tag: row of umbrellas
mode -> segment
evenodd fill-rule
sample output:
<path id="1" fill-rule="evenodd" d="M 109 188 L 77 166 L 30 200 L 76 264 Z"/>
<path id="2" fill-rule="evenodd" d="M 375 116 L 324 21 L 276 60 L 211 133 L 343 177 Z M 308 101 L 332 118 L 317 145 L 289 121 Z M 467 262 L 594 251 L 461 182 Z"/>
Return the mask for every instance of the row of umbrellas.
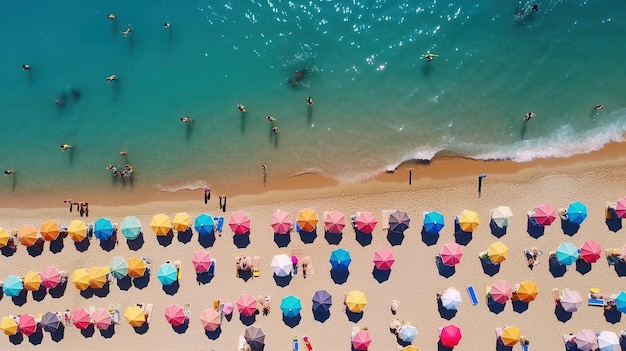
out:
<path id="1" fill-rule="evenodd" d="M 593 351 L 597 350 L 604 351 L 614 351 L 620 346 L 619 337 L 613 332 L 605 330 L 598 333 L 588 329 L 582 329 L 570 337 L 568 341 L 576 345 L 577 349 L 583 351 Z"/>
<path id="2" fill-rule="evenodd" d="M 580 248 L 576 247 L 573 243 L 568 242 L 562 243 L 558 246 L 555 252 L 556 258 L 561 265 L 570 265 L 576 262 L 579 258 L 588 263 L 595 263 L 600 259 L 602 252 L 600 245 L 596 240 L 589 240 L 584 242 Z"/>
<path id="3" fill-rule="evenodd" d="M 525 281 L 516 286 L 515 292 L 513 287 L 504 280 L 498 280 L 492 284 L 489 290 L 489 294 L 494 302 L 501 303 L 505 303 L 515 295 L 519 301 L 528 302 L 535 300 L 539 292 L 537 284 L 532 281 Z"/>
<path id="4" fill-rule="evenodd" d="M 460 328 L 453 324 L 449 324 L 440 328 L 439 329 L 439 336 L 440 342 L 443 346 L 452 348 L 459 344 L 462 337 Z M 352 335 L 352 346 L 354 350 L 368 350 L 372 340 L 370 333 L 366 330 L 359 330 Z M 411 342 L 417 335 L 417 330 L 412 325 L 407 325 L 400 328 L 398 337 L 406 342 Z M 404 351 L 409 351 L 416 350 L 418 349 L 410 345 L 402 349 Z"/>
<path id="5" fill-rule="evenodd" d="M 55 332 L 62 325 L 62 318 L 60 314 L 56 312 L 47 312 L 37 317 L 30 314 L 23 314 L 19 316 L 3 316 L 0 320 L 0 330 L 2 330 L 4 334 L 9 336 L 18 334 L 18 332 L 26 336 L 34 334 L 40 326 L 44 331 L 51 332 Z"/>
<path id="6" fill-rule="evenodd" d="M 47 267 L 41 272 L 37 272 L 31 271 L 27 272 L 23 278 L 16 275 L 11 275 L 6 278 L 3 283 L 2 288 L 5 295 L 12 297 L 18 296 L 22 291 L 24 289 L 31 291 L 38 291 L 42 286 L 47 289 L 53 289 L 63 282 L 67 278 L 67 274 L 54 267 Z"/>

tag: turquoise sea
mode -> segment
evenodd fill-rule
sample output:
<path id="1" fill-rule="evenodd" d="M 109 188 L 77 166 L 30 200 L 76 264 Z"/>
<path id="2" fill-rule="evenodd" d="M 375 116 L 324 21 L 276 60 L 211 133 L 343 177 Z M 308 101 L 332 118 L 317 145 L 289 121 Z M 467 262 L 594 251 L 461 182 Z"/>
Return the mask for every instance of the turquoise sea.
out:
<path id="1" fill-rule="evenodd" d="M 622 139 L 626 130 L 626 39 L 626 2 L 619 0 L 467 1 L 408 1 L 152 0 L 83 2 L 60 0 L 4 3 L 1 25 L 0 88 L 0 169 L 15 169 L 15 181 L 0 182 L 0 194 L 17 194 L 41 190 L 120 187 L 120 182 L 112 182 L 107 164 L 124 165 L 118 152 L 125 150 L 135 171 L 133 186 L 162 191 L 197 188 L 209 184 L 232 185 L 249 175 L 260 176 L 262 163 L 267 163 L 274 179 L 311 170 L 348 182 L 367 179 L 411 159 L 429 160 L 444 149 L 477 159 L 512 159 L 519 162 L 584 153 Z M 275 116 L 280 133 L 274 137 L 267 115 Z M 289 84 L 297 70 L 305 73 L 297 85 Z M 537 116 L 526 125 L 521 120 L 531 110 Z M 427 52 L 438 54 L 431 63 L 420 57 Z M 194 119 L 189 126 L 178 119 L 185 115 Z M 61 152 L 60 144 L 72 144 L 72 151 Z M 106 77 L 115 73 L 119 79 L 107 85 Z M 242 116 L 236 106 L 244 103 L 248 112 Z M 314 105 L 307 107 L 306 96 L 313 96 Z M 26 63 L 33 68 L 25 73 L 20 66 Z M 120 33 L 130 27 L 133 33 L 126 37 Z M 54 102 L 61 97 L 65 102 L 60 108 Z M 117 20 L 106 19 L 109 13 L 115 13 Z M 602 104 L 605 108 L 595 112 L 594 105 Z M 537 2 L 538 12 L 530 11 Z"/>

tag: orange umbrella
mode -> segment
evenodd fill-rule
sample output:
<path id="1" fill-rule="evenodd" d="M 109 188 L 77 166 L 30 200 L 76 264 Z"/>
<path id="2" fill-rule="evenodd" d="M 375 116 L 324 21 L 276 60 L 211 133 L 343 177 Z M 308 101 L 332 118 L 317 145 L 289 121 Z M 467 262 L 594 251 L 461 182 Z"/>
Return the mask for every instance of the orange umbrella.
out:
<path id="1" fill-rule="evenodd" d="M 143 259 L 136 256 L 134 256 L 129 259 L 128 260 L 128 275 L 132 277 L 132 278 L 136 278 L 144 276 L 146 269 L 146 265 L 144 260 Z"/>
<path id="2" fill-rule="evenodd" d="M 0 227 L 0 248 L 5 247 L 8 243 L 10 236 L 8 231 L 4 228 Z"/>
<path id="3" fill-rule="evenodd" d="M 307 208 L 299 212 L 297 216 L 297 222 L 301 230 L 307 232 L 312 232 L 316 227 L 319 220 L 317 214 L 314 210 Z"/>
<path id="4" fill-rule="evenodd" d="M 21 244 L 25 246 L 32 246 L 39 237 L 37 231 L 34 226 L 30 225 L 24 225 L 18 229 L 18 239 Z"/>
<path id="5" fill-rule="evenodd" d="M 73 220 L 70 224 L 68 230 L 68 234 L 71 238 L 72 240 L 76 242 L 80 242 L 86 238 L 87 234 L 87 227 L 84 221 L 80 220 Z"/>
<path id="6" fill-rule="evenodd" d="M 171 230 L 172 226 L 171 222 L 170 217 L 162 213 L 161 213 L 154 216 L 151 221 L 150 225 L 153 230 L 157 236 L 165 236 L 169 234 Z"/>
<path id="7" fill-rule="evenodd" d="M 171 223 L 176 231 L 179 232 L 184 232 L 188 230 L 190 228 L 191 224 L 191 219 L 190 217 L 187 213 L 181 212 L 175 215 L 172 220 Z"/>
<path id="8" fill-rule="evenodd" d="M 103 287 L 106 283 L 108 279 L 109 269 L 108 267 L 99 267 L 95 266 L 90 268 L 89 273 L 89 285 L 95 289 L 99 289 Z"/>
<path id="9" fill-rule="evenodd" d="M 143 310 L 139 307 L 135 305 L 129 307 L 125 310 L 124 315 L 125 318 L 131 326 L 136 327 L 141 327 L 146 321 L 146 317 Z"/>
<path id="10" fill-rule="evenodd" d="M 53 220 L 47 220 L 42 224 L 40 228 L 40 232 L 45 241 L 52 241 L 57 239 L 59 235 L 60 231 L 60 230 L 59 226 L 57 222 Z"/>
<path id="11" fill-rule="evenodd" d="M 536 283 L 532 281 L 526 281 L 521 283 L 517 289 L 516 293 L 520 301 L 526 302 L 530 302 L 534 300 L 538 294 L 538 287 Z"/>
<path id="12" fill-rule="evenodd" d="M 90 285 L 89 273 L 86 269 L 82 268 L 74 271 L 73 270 L 72 277 L 72 282 L 77 289 L 82 291 L 87 289 Z"/>
<path id="13" fill-rule="evenodd" d="M 30 291 L 35 291 L 39 290 L 41 283 L 41 278 L 39 272 L 30 271 L 25 274 L 23 282 L 24 288 Z"/>

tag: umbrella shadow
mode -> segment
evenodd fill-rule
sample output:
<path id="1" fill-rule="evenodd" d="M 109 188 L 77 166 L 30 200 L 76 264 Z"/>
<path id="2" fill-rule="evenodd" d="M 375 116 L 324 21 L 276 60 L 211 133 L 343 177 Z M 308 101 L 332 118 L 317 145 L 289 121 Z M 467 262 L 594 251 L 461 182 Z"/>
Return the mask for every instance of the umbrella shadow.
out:
<path id="1" fill-rule="evenodd" d="M 581 275 L 585 275 L 585 274 L 590 272 L 592 268 L 592 264 L 585 261 L 581 259 L 578 259 L 575 264 L 576 264 L 576 271 L 580 273 Z"/>
<path id="2" fill-rule="evenodd" d="M 441 318 L 448 320 L 450 320 L 455 317 L 458 311 L 455 309 L 450 310 L 445 308 L 442 304 L 441 300 L 439 299 L 437 300 L 438 310 L 439 314 Z"/>
<path id="3" fill-rule="evenodd" d="M 532 237 L 536 239 L 544 235 L 545 231 L 545 227 L 541 225 L 538 224 L 535 219 L 530 216 L 528 216 L 527 225 L 527 233 Z"/>
<path id="4" fill-rule="evenodd" d="M 621 334 L 619 341 L 620 345 L 620 349 L 623 351 L 625 351 L 626 349 L 626 336 L 622 335 Z"/>
<path id="5" fill-rule="evenodd" d="M 150 279 L 150 275 L 149 274 L 145 274 L 141 277 L 134 278 L 132 282 L 134 286 L 138 289 L 143 289 L 147 287 L 149 283 Z"/>
<path id="6" fill-rule="evenodd" d="M 566 266 L 561 264 L 555 256 L 551 256 L 549 259 L 549 269 L 550 273 L 556 278 L 559 277 L 563 277 L 566 271 L 567 271 L 567 267 Z"/>
<path id="7" fill-rule="evenodd" d="M 250 243 L 250 233 L 249 231 L 243 234 L 233 236 L 233 242 L 236 247 L 241 249 L 242 248 L 246 248 Z"/>
<path id="8" fill-rule="evenodd" d="M 465 246 L 471 242 L 473 236 L 472 232 L 467 232 L 463 231 L 459 224 L 457 219 L 455 219 L 454 227 L 454 231 L 455 241 L 457 244 Z"/>
<path id="9" fill-rule="evenodd" d="M 620 322 L 621 320 L 622 313 L 616 309 L 611 309 L 609 310 L 605 310 L 604 312 L 604 316 L 606 321 L 612 324 L 616 324 Z"/>
<path id="10" fill-rule="evenodd" d="M 178 334 L 183 334 L 188 330 L 189 326 L 189 321 L 177 326 L 172 325 L 172 329 Z"/>
<path id="11" fill-rule="evenodd" d="M 145 322 L 145 323 L 138 327 L 133 327 L 134 330 L 136 334 L 142 335 L 147 333 L 149 329 L 149 323 Z"/>
<path id="12" fill-rule="evenodd" d="M 425 227 L 423 227 L 421 231 L 421 238 L 422 242 L 428 246 L 432 246 L 437 244 L 438 241 L 440 236 L 439 233 L 432 233 L 427 231 Z"/>
<path id="13" fill-rule="evenodd" d="M 205 335 L 211 340 L 217 340 L 220 336 L 222 331 L 221 326 L 218 326 L 214 331 L 210 331 L 205 329 Z"/>
<path id="14" fill-rule="evenodd" d="M 330 311 L 318 310 L 312 309 L 313 315 L 315 320 L 320 322 L 323 323 L 330 318 Z"/>
<path id="15" fill-rule="evenodd" d="M 0 248 L 0 250 L 1 254 L 6 257 L 10 257 L 14 255 L 16 251 L 13 249 L 7 246 Z"/>
<path id="16" fill-rule="evenodd" d="M 555 307 L 555 315 L 558 321 L 565 323 L 571 319 L 574 313 L 564 310 L 560 303 L 557 303 Z"/>
<path id="17" fill-rule="evenodd" d="M 301 241 L 305 244 L 310 244 L 314 242 L 317 237 L 317 230 L 315 227 L 312 231 L 308 231 L 300 230 L 299 233 Z"/>
<path id="18" fill-rule="evenodd" d="M 193 229 L 189 228 L 185 231 L 180 232 L 182 231 L 177 232 L 177 238 L 180 243 L 186 244 L 190 242 L 192 238 L 193 234 L 192 230 Z"/>
<path id="19" fill-rule="evenodd" d="M 50 244 L 50 251 L 54 254 L 58 253 L 62 251 L 64 247 L 64 243 L 63 236 L 61 235 L 59 235 L 56 239 L 51 241 Z"/>
<path id="20" fill-rule="evenodd" d="M 622 261 L 617 261 L 614 265 L 614 267 L 618 277 L 622 277 L 626 276 L 626 263 L 625 263 Z"/>
<path id="21" fill-rule="evenodd" d="M 507 226 L 501 227 L 498 226 L 493 219 L 490 222 L 490 226 L 491 234 L 498 238 L 500 238 L 505 235 L 507 234 Z"/>
<path id="22" fill-rule="evenodd" d="M 120 279 L 118 279 L 116 280 L 116 284 L 120 290 L 124 291 L 128 291 L 132 285 L 132 278 L 129 276 L 127 275 Z"/>
<path id="23" fill-rule="evenodd" d="M 617 232 L 622 229 L 622 219 L 617 216 L 614 212 L 615 211 L 611 210 L 611 216 L 612 217 L 604 219 L 608 229 L 613 232 Z"/>
<path id="24" fill-rule="evenodd" d="M 198 237 L 198 241 L 203 248 L 206 248 L 211 247 L 214 245 L 216 238 L 214 234 L 214 233 L 210 234 L 204 235 L 199 235 Z"/>
<path id="25" fill-rule="evenodd" d="M 10 335 L 9 338 L 10 343 L 14 345 L 18 345 L 22 343 L 24 339 L 23 335 L 22 333 L 18 333 L 14 335 Z"/>
<path id="26" fill-rule="evenodd" d="M 253 277 L 252 271 L 250 270 L 238 270 L 238 277 L 242 279 L 245 283 Z M 284 284 L 284 280 L 280 280 L 280 284 Z M 286 284 L 288 285 L 288 281 Z M 283 277 L 278 277 L 281 278 Z"/>
<path id="27" fill-rule="evenodd" d="M 164 247 L 166 247 L 172 244 L 174 236 L 172 231 L 170 230 L 171 231 L 166 234 L 168 235 L 157 236 L 157 240 L 160 245 Z"/>
<path id="28" fill-rule="evenodd" d="M 571 236 L 575 235 L 579 231 L 580 227 L 580 225 L 572 222 L 568 220 L 562 220 L 561 223 L 561 228 L 564 234 Z"/>
<path id="29" fill-rule="evenodd" d="M 112 251 L 115 247 L 117 243 L 117 240 L 112 236 L 108 238 L 109 239 L 99 241 L 99 245 L 103 251 L 109 252 Z"/>
<path id="30" fill-rule="evenodd" d="M 502 343 L 498 341 L 496 341 L 496 345 L 495 350 L 498 351 L 511 351 L 513 350 L 513 346 L 507 346 Z"/>
<path id="31" fill-rule="evenodd" d="M 88 299 L 94 296 L 94 292 L 93 288 L 89 287 L 88 287 L 84 290 L 80 291 L 80 293 L 79 294 L 86 299 Z"/>
<path id="32" fill-rule="evenodd" d="M 107 329 L 101 330 L 100 331 L 100 335 L 105 338 L 112 338 L 115 333 L 115 324 L 111 324 Z"/>
<path id="33" fill-rule="evenodd" d="M 41 255 L 43 251 L 43 247 L 38 247 L 37 244 L 34 244 L 34 245 L 27 247 L 27 251 L 30 256 L 33 257 L 37 257 Z"/>
<path id="34" fill-rule="evenodd" d="M 492 298 L 489 298 L 487 303 L 489 311 L 495 314 L 498 314 L 504 311 L 506 304 L 497 302 L 495 300 L 494 302 Z"/>
<path id="35" fill-rule="evenodd" d="M 50 333 L 51 339 L 57 343 L 63 340 L 64 338 L 65 328 L 63 324 L 60 324 L 58 328 L 54 331 Z"/>
<path id="36" fill-rule="evenodd" d="M 35 332 L 29 336 L 28 337 L 29 343 L 31 343 L 33 345 L 39 345 L 42 343 L 43 339 L 43 332 L 41 327 L 38 327 Z"/>
<path id="37" fill-rule="evenodd" d="M 110 286 L 109 284 L 105 284 L 102 288 L 96 289 L 94 289 L 94 295 L 101 298 L 108 296 L 108 295 L 110 292 Z"/>
<path id="38" fill-rule="evenodd" d="M 241 315 L 240 313 L 239 317 L 240 321 L 246 326 L 249 326 L 255 323 L 256 321 L 256 313 L 249 316 Z"/>
<path id="39" fill-rule="evenodd" d="M 332 270 L 331 268 L 330 273 L 331 278 L 335 284 L 343 284 L 347 281 L 349 274 L 349 270 L 342 271 L 333 269 Z"/>
<path id="40" fill-rule="evenodd" d="M 178 291 L 180 287 L 178 280 L 176 281 L 169 285 L 162 285 L 162 289 L 166 294 L 171 296 L 175 295 Z"/>
<path id="41" fill-rule="evenodd" d="M 436 262 L 437 270 L 438 268 L 439 275 L 445 278 L 448 278 L 455 274 L 456 271 L 455 266 L 449 266 L 444 263 L 442 259 L 438 254 L 435 258 Z"/>
<path id="42" fill-rule="evenodd" d="M 214 277 L 214 274 L 210 273 L 212 272 L 206 271 L 208 272 L 196 273 L 196 279 L 199 284 L 200 285 L 207 284 L 211 282 Z"/>
<path id="43" fill-rule="evenodd" d="M 28 290 L 24 289 L 22 289 L 18 295 L 11 298 L 12 302 L 17 306 L 23 306 L 27 301 Z"/>
<path id="44" fill-rule="evenodd" d="M 364 247 L 370 245 L 372 241 L 373 237 L 371 233 L 365 233 L 356 229 L 355 228 L 356 240 L 362 247 Z"/>
<path id="45" fill-rule="evenodd" d="M 38 301 L 43 301 L 43 300 L 47 294 L 47 292 L 46 288 L 42 285 L 40 285 L 38 290 L 32 291 L 32 294 L 33 300 Z"/>
<path id="46" fill-rule="evenodd" d="M 81 335 L 85 338 L 88 338 L 93 337 L 94 333 L 95 333 L 95 329 L 93 324 L 89 324 L 86 328 L 80 330 Z"/>
<path id="47" fill-rule="evenodd" d="M 285 287 L 289 285 L 292 279 L 292 275 L 288 275 L 284 277 L 277 276 L 275 273 L 274 276 L 273 274 L 274 280 L 277 286 L 281 287 Z"/>
<path id="48" fill-rule="evenodd" d="M 513 311 L 517 312 L 518 313 L 522 313 L 528 310 L 529 306 L 529 304 L 528 302 L 520 301 L 512 301 L 512 305 Z"/>
<path id="49" fill-rule="evenodd" d="M 143 232 L 140 232 L 138 236 L 134 239 L 128 239 L 127 241 L 127 245 L 129 249 L 133 251 L 137 251 L 142 248 L 144 243 L 144 239 Z"/>
<path id="50" fill-rule="evenodd" d="M 393 246 L 397 246 L 401 245 L 405 237 L 404 232 L 394 231 L 387 231 L 387 239 L 389 243 Z"/>
<path id="51" fill-rule="evenodd" d="M 378 269 L 375 265 L 372 272 L 372 275 L 374 278 L 378 283 L 382 283 L 388 280 L 390 276 L 391 272 L 391 270 L 384 270 Z"/>
<path id="52" fill-rule="evenodd" d="M 299 314 L 296 316 L 292 317 L 288 317 L 283 315 L 283 317 L 282 319 L 285 325 L 290 326 L 288 327 L 293 328 L 300 324 L 300 322 L 302 319 L 301 315 Z"/>
<path id="53" fill-rule="evenodd" d="M 279 248 L 287 247 L 291 241 L 290 233 L 282 234 L 274 233 L 274 241 Z"/>
<path id="54" fill-rule="evenodd" d="M 325 232 L 325 238 L 329 245 L 339 245 L 342 240 L 343 236 L 341 233 L 333 233 L 326 231 Z"/>
<path id="55" fill-rule="evenodd" d="M 399 338 L 396 338 L 396 340 L 398 344 L 399 345 L 404 348 L 405 347 L 406 347 L 412 344 L 413 343 L 409 341 L 405 341 Z"/>
<path id="56" fill-rule="evenodd" d="M 53 298 L 60 298 L 65 295 L 64 294 L 66 290 L 67 286 L 67 281 L 64 281 L 60 283 L 55 287 L 48 290 L 48 294 Z"/>
<path id="57" fill-rule="evenodd" d="M 363 318 L 364 314 L 363 312 L 353 312 L 346 308 L 346 315 L 349 321 L 356 323 L 357 323 Z"/>
<path id="58" fill-rule="evenodd" d="M 83 252 L 87 251 L 91 243 L 92 242 L 88 239 L 86 238 L 81 241 L 77 242 L 74 242 L 74 245 L 77 251 L 82 252 Z"/>
<path id="59" fill-rule="evenodd" d="M 480 258 L 481 263 L 483 271 L 485 274 L 491 277 L 498 273 L 499 273 L 501 265 L 492 263 L 489 259 Z"/>

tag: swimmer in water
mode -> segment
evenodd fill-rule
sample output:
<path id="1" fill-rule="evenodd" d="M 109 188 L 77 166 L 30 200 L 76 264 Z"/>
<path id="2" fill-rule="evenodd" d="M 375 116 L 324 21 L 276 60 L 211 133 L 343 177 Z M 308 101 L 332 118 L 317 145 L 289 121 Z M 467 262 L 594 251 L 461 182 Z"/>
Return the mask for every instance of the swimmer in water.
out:
<path id="1" fill-rule="evenodd" d="M 309 96 L 308 98 L 307 96 L 306 102 L 308 106 L 311 106 L 313 104 L 313 100 L 311 96 Z"/>
<path id="2" fill-rule="evenodd" d="M 107 82 L 108 83 L 117 79 L 117 76 L 114 74 L 106 78 Z"/>
<path id="3" fill-rule="evenodd" d="M 191 118 L 187 116 L 184 116 L 180 118 L 181 121 L 186 123 L 189 122 L 189 123 L 193 121 L 192 120 Z"/>
<path id="4" fill-rule="evenodd" d="M 278 134 L 280 132 L 278 128 L 279 127 L 274 126 L 272 129 L 272 131 L 274 134 Z"/>
<path id="5" fill-rule="evenodd" d="M 68 144 L 62 144 L 61 146 L 61 150 L 64 151 L 69 150 L 67 149 L 72 149 L 72 146 Z"/>
<path id="6" fill-rule="evenodd" d="M 132 31 L 132 29 L 131 28 L 127 28 L 125 31 L 121 32 L 125 37 L 129 35 Z"/>
<path id="7" fill-rule="evenodd" d="M 526 123 L 530 121 L 530 120 L 536 116 L 535 113 L 531 112 L 528 112 L 525 116 L 523 120 L 524 120 L 524 123 Z"/>
<path id="8" fill-rule="evenodd" d="M 267 118 L 268 121 L 273 122 L 277 120 L 276 118 L 270 115 L 268 115 Z"/>
<path id="9" fill-rule="evenodd" d="M 116 20 L 116 16 L 115 15 L 111 13 L 112 14 L 109 14 L 108 13 L 107 18 L 111 20 Z"/>
<path id="10" fill-rule="evenodd" d="M 164 28 L 166 29 L 171 28 L 171 24 L 167 22 L 164 23 Z"/>
<path id="11" fill-rule="evenodd" d="M 23 71 L 29 71 L 31 68 L 29 64 L 23 64 L 22 67 Z"/>
<path id="12" fill-rule="evenodd" d="M 599 104 L 595 105 L 594 109 L 597 110 L 599 110 L 603 108 L 603 105 Z"/>
<path id="13" fill-rule="evenodd" d="M 439 55 L 435 55 L 433 54 L 429 53 L 421 56 L 424 58 L 426 58 L 428 62 L 430 62 L 434 59 L 432 58 Z"/>
<path id="14" fill-rule="evenodd" d="M 246 107 L 244 105 L 240 104 L 238 104 L 237 107 L 238 108 L 240 112 L 245 113 L 246 111 Z"/>

